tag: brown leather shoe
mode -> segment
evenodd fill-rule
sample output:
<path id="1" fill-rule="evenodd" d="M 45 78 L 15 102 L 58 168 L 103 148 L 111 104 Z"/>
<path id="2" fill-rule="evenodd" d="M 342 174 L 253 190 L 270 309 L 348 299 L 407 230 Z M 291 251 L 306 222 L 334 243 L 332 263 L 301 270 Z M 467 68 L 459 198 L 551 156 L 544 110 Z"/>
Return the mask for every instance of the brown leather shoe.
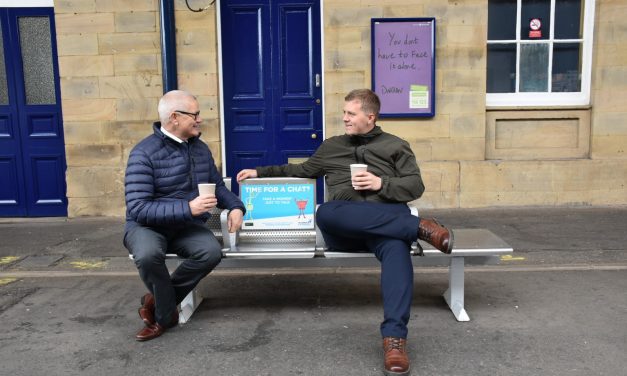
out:
<path id="1" fill-rule="evenodd" d="M 406 350 L 406 339 L 394 337 L 386 337 L 383 339 L 384 357 L 384 374 L 388 376 L 392 376 L 409 375 L 410 369 L 410 365 Z"/>
<path id="2" fill-rule="evenodd" d="M 427 242 L 434 246 L 437 249 L 446 254 L 450 254 L 453 250 L 454 238 L 453 232 L 441 225 L 434 219 L 427 219 L 421 218 L 418 230 L 418 238 Z"/>
<path id="3" fill-rule="evenodd" d="M 142 306 L 139 308 L 138 312 L 140 317 L 146 326 L 148 327 L 155 324 L 154 314 L 155 308 L 155 302 L 153 294 L 147 293 L 141 298 L 141 302 Z"/>
<path id="4" fill-rule="evenodd" d="M 158 337 L 162 334 L 168 329 L 178 325 L 179 315 L 177 309 L 172 315 L 171 321 L 169 325 L 165 327 L 156 322 L 154 324 L 148 325 L 141 329 L 136 335 L 136 341 L 147 341 Z"/>
<path id="5" fill-rule="evenodd" d="M 145 341 L 153 339 L 158 337 L 166 331 L 166 328 L 162 326 L 158 323 L 153 324 L 155 325 L 150 325 L 146 326 L 139 331 L 136 335 L 136 341 Z"/>

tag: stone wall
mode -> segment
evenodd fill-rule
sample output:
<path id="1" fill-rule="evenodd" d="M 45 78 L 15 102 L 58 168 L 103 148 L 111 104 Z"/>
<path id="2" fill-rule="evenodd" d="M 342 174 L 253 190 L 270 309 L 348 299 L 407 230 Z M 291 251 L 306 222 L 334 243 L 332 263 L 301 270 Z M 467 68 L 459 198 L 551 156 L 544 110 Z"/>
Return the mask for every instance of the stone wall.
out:
<path id="1" fill-rule="evenodd" d="M 437 21 L 436 70 L 436 95 L 437 115 L 430 119 L 380 120 L 383 129 L 407 139 L 420 162 L 427 189 L 419 205 L 428 208 L 541 205 L 627 205 L 627 103 L 627 53 L 622 47 L 627 41 L 627 5 L 621 0 L 597 0 L 592 81 L 592 108 L 553 109 L 551 115 L 544 116 L 543 111 L 531 111 L 529 118 L 540 119 L 538 123 L 527 120 L 524 125 L 532 132 L 513 144 L 506 137 L 520 137 L 507 123 L 496 123 L 485 105 L 487 0 L 323 0 L 325 117 L 326 137 L 343 133 L 341 117 L 344 95 L 353 88 L 370 86 L 370 17 L 435 17 Z M 91 215 L 123 215 L 123 177 L 126 160 L 131 147 L 151 132 L 151 124 L 156 118 L 156 104 L 162 92 L 159 35 L 158 0 L 57 0 L 55 4 L 65 134 L 68 165 L 67 178 L 70 216 Z M 219 99 L 215 6 L 202 13 L 191 13 L 182 0 L 175 0 L 177 56 L 179 87 L 198 95 L 204 120 L 203 136 L 220 164 Z M 543 139 L 545 132 L 555 141 L 525 151 L 525 146 Z M 519 113 L 505 118 L 520 119 Z M 495 150 L 497 144 L 506 147 Z"/>
<path id="2" fill-rule="evenodd" d="M 627 162 L 627 51 L 624 47 L 627 42 L 627 2 L 620 0 L 597 0 L 595 20 L 594 56 L 592 78 L 592 151 L 591 158 L 596 159 L 616 159 Z M 625 179 L 627 182 L 627 175 L 623 175 Z"/>
<path id="3" fill-rule="evenodd" d="M 627 144 L 627 104 L 624 100 L 627 88 L 627 54 L 620 47 L 627 37 L 627 4 L 617 0 L 597 0 L 593 65 L 592 108 L 532 109 L 495 112 L 486 110 L 485 95 L 487 0 L 361 1 L 357 10 L 353 1 L 325 1 L 326 126 L 328 135 L 340 134 L 342 130 L 341 118 L 342 94 L 356 86 L 370 87 L 370 40 L 369 19 L 373 17 L 435 17 L 437 21 L 436 76 L 436 93 L 437 115 L 431 120 L 383 120 L 378 123 L 385 129 L 409 141 L 420 163 L 427 190 L 417 205 L 428 208 L 543 205 L 627 205 L 627 159 L 624 154 Z M 505 118 L 518 121 L 518 129 L 511 123 L 496 121 Z M 528 131 L 521 132 L 521 125 Z"/>
<path id="4" fill-rule="evenodd" d="M 436 17 L 436 117 L 427 119 L 381 120 L 377 123 L 386 130 L 407 140 L 415 153 L 421 167 L 427 190 L 418 204 L 422 207 L 460 207 L 460 187 L 461 161 L 479 161 L 485 159 L 486 110 L 485 105 L 487 9 L 487 0 L 413 0 L 361 1 L 357 8 L 354 1 L 344 0 L 328 0 L 324 2 L 325 64 L 325 104 L 327 136 L 340 134 L 344 131 L 341 118 L 344 95 L 353 88 L 371 86 L 371 60 L 370 19 L 385 17 Z"/>
<path id="5" fill-rule="evenodd" d="M 131 147 L 152 132 L 152 122 L 157 120 L 156 106 L 163 91 L 160 46 L 158 0 L 67 0 L 55 2 L 55 6 L 62 103 L 68 168 L 66 173 L 70 216 L 93 215 L 124 215 L 123 183 L 125 166 Z M 204 120 L 203 138 L 210 146 L 219 164 L 220 159 L 215 11 L 211 9 L 202 13 L 193 13 L 187 10 L 183 0 L 178 0 L 175 5 L 178 76 L 179 88 L 188 90 L 198 96 Z"/>

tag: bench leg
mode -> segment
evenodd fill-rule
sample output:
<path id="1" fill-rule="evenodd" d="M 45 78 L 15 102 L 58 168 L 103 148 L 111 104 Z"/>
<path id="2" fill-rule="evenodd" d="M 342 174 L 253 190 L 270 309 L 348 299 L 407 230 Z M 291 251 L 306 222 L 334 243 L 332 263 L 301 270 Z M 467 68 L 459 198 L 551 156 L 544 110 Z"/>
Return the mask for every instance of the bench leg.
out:
<path id="1" fill-rule="evenodd" d="M 197 291 L 197 289 L 194 289 L 186 296 L 180 304 L 179 324 L 184 324 L 189 320 L 196 309 L 199 306 L 203 299 Z"/>
<path id="2" fill-rule="evenodd" d="M 197 288 L 194 288 L 182 301 L 179 306 L 179 324 L 183 324 L 190 320 L 191 316 L 201 303 L 203 299 L 201 295 L 198 292 Z M 183 261 L 179 259 L 177 262 L 177 266 L 181 264 Z"/>
<path id="3" fill-rule="evenodd" d="M 451 260 L 449 270 L 449 287 L 444 294 L 444 298 L 458 321 L 469 321 L 470 319 L 464 308 L 464 257 L 451 257 Z"/>

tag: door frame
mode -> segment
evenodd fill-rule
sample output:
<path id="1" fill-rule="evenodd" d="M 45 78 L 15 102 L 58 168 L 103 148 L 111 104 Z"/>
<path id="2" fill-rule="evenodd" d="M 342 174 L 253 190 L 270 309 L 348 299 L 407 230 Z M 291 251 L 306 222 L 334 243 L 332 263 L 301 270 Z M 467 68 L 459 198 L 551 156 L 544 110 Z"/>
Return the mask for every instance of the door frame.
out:
<path id="1" fill-rule="evenodd" d="M 216 0 L 215 4 L 216 14 L 216 20 L 218 52 L 218 70 L 219 92 L 220 124 L 221 156 L 221 169 L 223 177 L 226 177 L 227 166 L 226 147 L 225 115 L 224 103 L 223 72 L 222 65 L 223 59 L 222 54 L 221 11 L 221 0 Z M 324 47 L 324 0 L 320 0 L 320 24 L 321 72 L 322 87 L 321 98 L 322 138 L 326 140 L 325 97 L 325 70 Z"/>

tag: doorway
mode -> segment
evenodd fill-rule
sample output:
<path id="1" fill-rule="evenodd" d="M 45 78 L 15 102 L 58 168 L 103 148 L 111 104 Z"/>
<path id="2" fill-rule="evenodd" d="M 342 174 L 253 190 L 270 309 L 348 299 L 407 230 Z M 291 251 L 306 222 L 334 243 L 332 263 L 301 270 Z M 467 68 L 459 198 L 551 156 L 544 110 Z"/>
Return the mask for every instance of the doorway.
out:
<path id="1" fill-rule="evenodd" d="M 220 0 L 220 9 L 223 106 L 225 155 L 223 159 L 227 176 L 235 176 L 241 169 L 259 166 L 301 162 L 313 154 L 323 140 L 322 119 L 322 71 L 320 0 Z M 318 187 L 319 198 L 323 196 L 320 183 Z M 233 189 L 237 192 L 237 184 L 233 183 Z"/>
<path id="2" fill-rule="evenodd" d="M 65 174 L 66 167 L 62 120 L 53 8 L 0 8 L 0 216 L 7 217 L 67 216 L 67 204 Z"/>

